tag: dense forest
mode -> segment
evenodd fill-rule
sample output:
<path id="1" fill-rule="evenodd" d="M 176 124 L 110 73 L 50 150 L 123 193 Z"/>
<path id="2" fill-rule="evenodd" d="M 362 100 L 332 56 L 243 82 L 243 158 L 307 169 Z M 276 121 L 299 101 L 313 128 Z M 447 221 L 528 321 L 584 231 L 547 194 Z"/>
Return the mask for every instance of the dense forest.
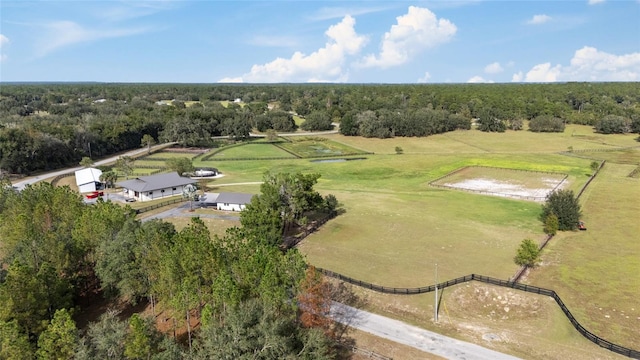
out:
<path id="1" fill-rule="evenodd" d="M 470 129 L 474 123 L 480 131 L 524 130 L 523 122 L 530 121 L 529 131 L 546 132 L 564 130 L 564 125 L 570 123 L 590 125 L 599 133 L 640 133 L 640 83 L 496 84 L 445 84 L 367 85 L 345 84 L 282 84 L 266 85 L 234 84 L 207 85 L 189 84 L 120 84 L 84 83 L 80 84 L 3 84 L 0 90 L 0 170 L 17 174 L 25 174 L 77 164 L 82 157 L 98 158 L 121 151 L 139 147 L 145 135 L 159 142 L 175 141 L 184 146 L 214 146 L 211 137 L 220 135 L 244 140 L 252 130 L 286 132 L 296 130 L 293 114 L 304 118 L 301 129 L 310 131 L 330 129 L 333 123 L 340 123 L 340 130 L 344 135 L 369 137 L 424 136 L 460 129 Z"/>
<path id="2" fill-rule="evenodd" d="M 45 181 L 15 193 L 5 182 L 0 185 L 0 359 L 333 359 L 341 352 L 337 341 L 344 343 L 344 328 L 327 318 L 331 298 L 348 303 L 355 299 L 345 287 L 329 285 L 312 266 L 308 268 L 299 252 L 282 246 L 286 229 L 301 223 L 308 214 L 335 216 L 337 202 L 333 196 L 322 197 L 313 189 L 319 174 L 266 174 L 261 191 L 241 214 L 241 226 L 230 229 L 222 236 L 214 236 L 199 217 L 178 232 L 171 223 L 160 220 L 139 221 L 130 207 L 100 200 L 94 205 L 85 204 L 80 195 L 66 187 L 55 187 Z M 116 310 L 108 310 L 98 319 L 80 329 L 74 318 L 103 297 L 114 303 L 149 304 L 150 311 L 127 317 L 119 316 Z M 175 332 L 184 328 L 183 336 Z"/>

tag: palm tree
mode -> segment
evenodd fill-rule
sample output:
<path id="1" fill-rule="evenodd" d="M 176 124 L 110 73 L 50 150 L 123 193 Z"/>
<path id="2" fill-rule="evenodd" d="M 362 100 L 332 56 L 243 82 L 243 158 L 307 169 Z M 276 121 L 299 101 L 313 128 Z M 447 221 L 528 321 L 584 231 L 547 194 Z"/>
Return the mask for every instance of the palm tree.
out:
<path id="1" fill-rule="evenodd" d="M 118 177 L 116 173 L 113 171 L 105 171 L 107 172 L 103 172 L 100 176 L 100 181 L 105 185 L 105 189 L 109 188 L 109 185 L 113 187 L 115 182 L 116 182 Z M 108 198 L 108 194 L 107 192 L 107 196 Z"/>
<path id="2" fill-rule="evenodd" d="M 189 199 L 190 205 L 190 211 L 193 211 L 192 202 L 195 197 L 197 194 L 197 189 L 194 185 L 190 184 L 188 184 L 183 187 L 183 195 L 182 193 L 183 198 L 185 198 Z"/>

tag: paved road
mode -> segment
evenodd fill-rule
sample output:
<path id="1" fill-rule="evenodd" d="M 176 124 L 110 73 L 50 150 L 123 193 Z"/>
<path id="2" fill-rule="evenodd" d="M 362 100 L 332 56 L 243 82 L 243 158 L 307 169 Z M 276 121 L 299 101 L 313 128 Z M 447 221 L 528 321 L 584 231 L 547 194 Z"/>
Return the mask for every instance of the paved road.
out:
<path id="1" fill-rule="evenodd" d="M 60 170 L 51 172 L 37 176 L 28 178 L 15 183 L 12 185 L 19 190 L 23 190 L 26 185 L 31 185 L 43 180 L 57 176 L 73 172 L 83 169 L 85 167 L 80 166 L 76 167 Z M 140 149 L 134 150 L 129 152 L 101 160 L 94 163 L 95 166 L 105 165 L 110 163 L 114 163 L 119 157 L 124 156 L 134 156 L 148 151 L 145 147 Z M 166 146 L 166 144 L 162 144 L 154 147 L 159 147 Z"/>
<path id="2" fill-rule="evenodd" d="M 389 340 L 416 348 L 420 350 L 450 359 L 471 360 L 514 360 L 518 358 L 498 352 L 470 343 L 448 337 L 392 319 L 361 310 L 339 303 L 334 302 L 331 311 L 333 319 L 341 323 Z"/>

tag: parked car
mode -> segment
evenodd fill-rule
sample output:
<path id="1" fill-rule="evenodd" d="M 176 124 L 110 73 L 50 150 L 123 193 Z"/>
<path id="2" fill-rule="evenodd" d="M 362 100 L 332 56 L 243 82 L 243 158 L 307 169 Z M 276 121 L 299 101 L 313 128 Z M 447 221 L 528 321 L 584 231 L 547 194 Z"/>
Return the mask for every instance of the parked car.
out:
<path id="1" fill-rule="evenodd" d="M 128 202 L 134 202 L 137 200 L 134 198 L 125 198 L 125 201 Z"/>
<path id="2" fill-rule="evenodd" d="M 86 195 L 87 198 L 90 199 L 94 199 L 100 196 L 104 196 L 104 192 L 102 191 L 95 191 Z"/>

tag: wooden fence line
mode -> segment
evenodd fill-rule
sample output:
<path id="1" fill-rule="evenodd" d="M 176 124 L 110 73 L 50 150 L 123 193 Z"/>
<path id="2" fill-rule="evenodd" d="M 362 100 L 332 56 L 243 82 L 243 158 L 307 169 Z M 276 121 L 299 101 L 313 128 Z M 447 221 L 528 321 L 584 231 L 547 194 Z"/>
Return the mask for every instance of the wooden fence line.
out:
<path id="1" fill-rule="evenodd" d="M 511 288 L 523 291 L 552 297 L 560 307 L 565 315 L 579 333 L 589 340 L 600 346 L 609 350 L 628 357 L 640 359 L 640 351 L 624 347 L 601 338 L 587 330 L 578 322 L 555 291 L 513 281 L 507 281 L 477 274 L 472 274 L 450 280 L 436 284 L 417 288 L 404 288 L 388 287 L 377 285 L 359 280 L 321 268 L 316 268 L 324 275 L 335 278 L 348 283 L 378 292 L 390 294 L 403 295 L 421 294 L 435 291 L 435 288 L 441 289 L 469 281 L 477 281 L 494 285 Z"/>
<path id="2" fill-rule="evenodd" d="M 189 200 L 184 198 L 180 197 L 172 200 L 168 200 L 157 204 L 138 209 L 135 210 L 137 215 L 148 211 L 149 211 L 162 207 L 180 202 L 188 201 Z"/>
<path id="3" fill-rule="evenodd" d="M 60 175 L 59 175 L 55 177 L 51 180 L 51 184 L 54 186 L 58 185 L 57 184 L 61 179 L 66 177 L 75 176 L 75 173 L 71 172 L 72 173 L 67 173 Z"/>

